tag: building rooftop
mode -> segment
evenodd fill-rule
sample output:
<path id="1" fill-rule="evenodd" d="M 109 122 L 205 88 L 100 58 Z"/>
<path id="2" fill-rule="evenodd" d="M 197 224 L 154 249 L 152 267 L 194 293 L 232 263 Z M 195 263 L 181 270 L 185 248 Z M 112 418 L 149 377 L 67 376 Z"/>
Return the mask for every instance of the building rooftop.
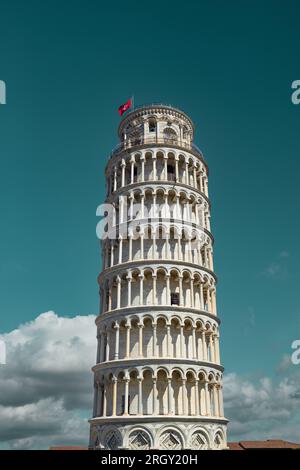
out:
<path id="1" fill-rule="evenodd" d="M 265 449 L 300 449 L 300 443 L 295 443 L 278 439 L 273 440 L 255 441 L 248 441 L 228 442 L 229 450 L 244 450 Z M 88 447 L 80 446 L 53 446 L 48 450 L 67 450 L 65 451 L 74 450 L 88 450 Z"/>
<path id="2" fill-rule="evenodd" d="M 276 439 L 278 440 L 273 440 L 257 441 L 249 441 L 229 442 L 228 445 L 230 450 L 242 450 L 263 449 L 300 449 L 300 443 L 295 443 L 287 441 Z"/>

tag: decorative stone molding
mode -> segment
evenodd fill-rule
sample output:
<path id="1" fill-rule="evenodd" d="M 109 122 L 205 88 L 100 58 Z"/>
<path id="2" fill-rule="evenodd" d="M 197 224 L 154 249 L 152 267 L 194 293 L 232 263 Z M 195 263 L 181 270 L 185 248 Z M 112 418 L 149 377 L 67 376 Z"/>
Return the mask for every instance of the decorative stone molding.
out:
<path id="1" fill-rule="evenodd" d="M 170 429 L 163 432 L 160 437 L 159 442 L 159 447 L 160 449 L 171 450 L 179 450 L 183 449 L 183 444 L 182 439 L 179 433 L 175 430 Z"/>
<path id="2" fill-rule="evenodd" d="M 151 448 L 151 438 L 148 433 L 143 430 L 139 429 L 138 430 L 132 431 L 129 436 L 129 443 L 128 448 L 131 450 L 147 450 Z"/>
<path id="3" fill-rule="evenodd" d="M 111 450 L 118 450 L 122 443 L 122 437 L 119 431 L 117 430 L 110 430 L 105 436 L 104 445 L 105 443 L 105 448 Z"/>

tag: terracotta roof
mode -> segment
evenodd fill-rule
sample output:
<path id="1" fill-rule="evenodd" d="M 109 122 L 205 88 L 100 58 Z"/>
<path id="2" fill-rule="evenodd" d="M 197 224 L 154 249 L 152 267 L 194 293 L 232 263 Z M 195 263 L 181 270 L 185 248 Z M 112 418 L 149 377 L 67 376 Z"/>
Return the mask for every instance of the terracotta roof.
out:
<path id="1" fill-rule="evenodd" d="M 295 443 L 278 439 L 278 440 L 253 441 L 251 441 L 228 442 L 228 446 L 230 450 L 240 450 L 263 449 L 300 449 L 300 443 Z M 88 450 L 88 448 L 83 446 L 52 446 L 49 450 L 75 451 L 80 450 Z"/>
<path id="2" fill-rule="evenodd" d="M 239 442 L 228 442 L 229 451 L 230 450 L 244 450 L 241 446 Z"/>
<path id="3" fill-rule="evenodd" d="M 230 450 L 236 450 L 259 449 L 300 449 L 300 444 L 282 440 L 267 440 L 263 441 L 244 441 L 234 442 L 228 443 Z"/>

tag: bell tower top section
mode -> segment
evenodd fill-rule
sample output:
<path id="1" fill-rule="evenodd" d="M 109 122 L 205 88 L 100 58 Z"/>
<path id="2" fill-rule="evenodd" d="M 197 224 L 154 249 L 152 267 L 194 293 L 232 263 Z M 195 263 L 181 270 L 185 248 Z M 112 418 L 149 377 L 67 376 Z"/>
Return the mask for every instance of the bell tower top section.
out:
<path id="1" fill-rule="evenodd" d="M 119 137 L 122 143 L 129 144 L 136 144 L 154 141 L 173 144 L 174 145 L 178 144 L 187 147 L 192 145 L 194 136 L 194 125 L 190 118 L 182 111 L 169 105 L 157 104 L 152 104 L 135 108 L 124 117 L 120 123 L 118 130 Z"/>

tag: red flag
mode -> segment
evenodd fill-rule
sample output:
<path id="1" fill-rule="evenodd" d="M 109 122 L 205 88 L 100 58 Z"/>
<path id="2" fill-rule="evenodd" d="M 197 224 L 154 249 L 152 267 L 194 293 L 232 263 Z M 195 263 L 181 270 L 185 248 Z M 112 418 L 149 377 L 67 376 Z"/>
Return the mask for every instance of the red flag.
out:
<path id="1" fill-rule="evenodd" d="M 120 116 L 122 116 L 122 114 L 130 108 L 131 108 L 132 104 L 132 99 L 130 98 L 126 103 L 121 105 L 120 107 L 119 105 L 118 111 Z"/>

